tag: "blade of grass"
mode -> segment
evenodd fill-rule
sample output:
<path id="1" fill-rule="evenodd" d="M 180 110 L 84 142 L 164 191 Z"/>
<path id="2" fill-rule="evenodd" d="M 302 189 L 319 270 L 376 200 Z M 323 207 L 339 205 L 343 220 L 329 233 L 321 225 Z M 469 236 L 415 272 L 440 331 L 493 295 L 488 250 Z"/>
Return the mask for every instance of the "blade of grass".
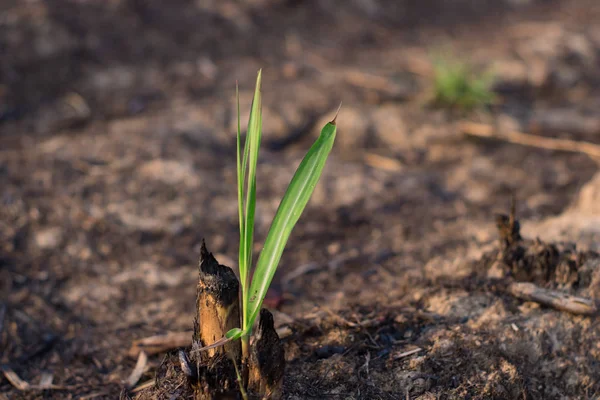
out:
<path id="1" fill-rule="evenodd" d="M 243 331 L 239 328 L 233 328 L 226 333 L 225 338 L 233 340 L 241 338 L 243 334 Z"/>
<path id="2" fill-rule="evenodd" d="M 256 174 L 257 164 L 262 132 L 262 126 L 261 95 L 260 89 L 261 81 L 261 70 L 259 70 L 257 77 L 255 91 L 249 119 L 246 140 L 248 146 L 247 151 L 248 172 L 247 179 L 247 190 L 245 200 L 245 209 L 244 236 L 243 240 L 244 244 L 244 277 L 241 276 L 242 284 L 242 310 L 247 309 L 248 295 L 248 288 L 250 269 L 252 258 L 254 231 L 254 223 L 256 200 Z M 247 322 L 244 313 L 243 324 L 245 326 Z"/>
<path id="3" fill-rule="evenodd" d="M 236 144 L 237 149 L 236 153 L 237 165 L 238 200 L 239 229 L 240 233 L 239 266 L 242 285 L 244 285 L 246 272 L 245 265 L 242 258 L 243 254 L 242 250 L 245 246 L 243 240 L 245 229 L 244 222 L 245 224 L 243 189 L 245 178 L 246 149 L 248 145 L 245 145 L 243 162 L 244 168 L 242 167 L 241 154 L 240 155 L 241 147 L 241 136 L 240 113 L 239 88 L 236 81 L 236 92 L 237 114 L 237 136 Z"/>
<path id="4" fill-rule="evenodd" d="M 254 323 L 259 314 L 262 303 L 275 273 L 291 231 L 299 219 L 316 186 L 334 142 L 336 134 L 336 128 L 335 122 L 336 117 L 322 129 L 319 137 L 312 146 L 298 167 L 285 193 L 274 218 L 257 263 L 248 295 L 247 303 L 248 307 L 244 307 L 245 323 L 243 328 L 245 335 L 249 334 Z"/>
<path id="5" fill-rule="evenodd" d="M 240 304 L 243 304 L 244 300 L 244 293 L 246 293 L 246 282 L 248 273 L 248 269 L 245 263 L 244 252 L 246 247 L 244 242 L 245 228 L 245 220 L 244 207 L 243 190 L 245 179 L 245 172 L 247 141 L 246 142 L 244 148 L 243 165 L 242 163 L 240 151 L 241 151 L 241 127 L 240 108 L 239 87 L 236 80 L 236 97 L 237 119 L 236 152 L 237 169 L 238 199 L 239 233 L 239 251 L 238 265 L 240 278 L 242 289 L 239 294 Z M 240 326 L 243 326 L 243 307 L 240 316 Z"/>

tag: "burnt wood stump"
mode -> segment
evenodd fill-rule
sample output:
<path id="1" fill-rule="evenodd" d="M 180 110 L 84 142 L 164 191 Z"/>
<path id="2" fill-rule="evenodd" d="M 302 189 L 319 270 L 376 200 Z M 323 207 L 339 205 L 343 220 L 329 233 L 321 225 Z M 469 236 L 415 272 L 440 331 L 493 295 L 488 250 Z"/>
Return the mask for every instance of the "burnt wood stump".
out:
<path id="1" fill-rule="evenodd" d="M 230 267 L 219 264 L 203 241 L 201 249 L 193 338 L 191 347 L 179 350 L 175 353 L 168 355 L 156 374 L 156 387 L 140 393 L 136 399 L 162 399 L 177 398 L 199 400 L 232 400 L 243 399 L 238 378 L 238 370 L 249 399 L 266 399 L 277 400 L 282 398 L 285 357 L 283 346 L 274 327 L 273 315 L 267 309 L 261 309 L 259 322 L 250 344 L 249 360 L 242 360 L 241 342 L 237 340 L 208 350 L 199 350 L 220 340 L 230 329 L 240 327 L 240 285 L 235 273 Z"/>

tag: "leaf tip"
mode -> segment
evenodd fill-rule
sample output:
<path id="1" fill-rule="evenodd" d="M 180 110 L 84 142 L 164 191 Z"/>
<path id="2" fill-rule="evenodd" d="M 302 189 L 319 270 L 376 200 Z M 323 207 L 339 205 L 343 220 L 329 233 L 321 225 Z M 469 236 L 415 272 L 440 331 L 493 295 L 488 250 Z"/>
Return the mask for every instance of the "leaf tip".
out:
<path id="1" fill-rule="evenodd" d="M 337 110 L 335 115 L 332 121 L 329 122 L 333 125 L 336 125 L 336 121 L 340 110 L 342 105 L 342 102 L 340 102 L 340 103 Z"/>

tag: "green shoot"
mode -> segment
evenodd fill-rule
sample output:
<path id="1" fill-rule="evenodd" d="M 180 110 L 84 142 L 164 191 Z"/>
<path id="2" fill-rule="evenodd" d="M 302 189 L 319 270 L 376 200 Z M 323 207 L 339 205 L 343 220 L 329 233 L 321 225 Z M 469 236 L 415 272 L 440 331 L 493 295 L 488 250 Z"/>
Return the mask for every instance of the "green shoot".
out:
<path id="1" fill-rule="evenodd" d="M 495 101 L 496 97 L 491 88 L 493 83 L 493 75 L 484 73 L 476 74 L 466 63 L 444 59 L 439 59 L 434 65 L 434 80 L 435 102 L 439 105 L 459 109 L 464 111 L 489 105 Z"/>
<path id="2" fill-rule="evenodd" d="M 300 164 L 285 193 L 274 218 L 260 255 L 250 285 L 249 281 L 252 258 L 255 207 L 256 203 L 256 170 L 262 132 L 261 95 L 260 91 L 261 75 L 259 70 L 243 153 L 241 153 L 241 137 L 239 117 L 239 93 L 236 89 L 238 108 L 237 148 L 238 200 L 239 223 L 240 227 L 239 268 L 242 291 L 242 316 L 241 327 L 229 331 L 226 336 L 227 341 L 242 338 L 243 352 L 247 356 L 247 340 L 258 315 L 268 288 L 272 280 L 286 244 L 293 228 L 299 219 L 313 192 L 320 177 L 329 154 L 333 146 L 336 133 L 335 119 L 324 127 L 319 137 L 310 149 Z M 246 192 L 244 197 L 244 185 L 246 185 Z"/>
<path id="3" fill-rule="evenodd" d="M 239 91 L 236 86 L 237 114 L 237 154 L 238 206 L 240 235 L 239 258 L 239 271 L 242 290 L 241 302 L 242 310 L 242 326 L 247 326 L 247 314 L 243 311 L 247 308 L 248 298 L 247 294 L 248 290 L 252 257 L 254 230 L 254 222 L 256 199 L 256 173 L 258 154 L 262 133 L 262 114 L 260 89 L 261 75 L 260 70 L 257 77 L 256 86 L 249 119 L 247 132 L 242 159 L 240 164 L 241 136 L 239 101 Z M 242 351 L 245 359 L 248 354 L 248 338 L 238 332 L 229 331 L 227 335 L 228 338 L 242 337 Z M 247 185 L 245 198 L 244 194 L 244 184 Z"/>
<path id="4" fill-rule="evenodd" d="M 240 238 L 239 249 L 239 272 L 242 290 L 241 297 L 242 314 L 239 328 L 230 329 L 225 336 L 214 343 L 204 347 L 200 351 L 206 350 L 221 346 L 233 340 L 242 339 L 242 358 L 247 360 L 249 353 L 249 338 L 254 324 L 258 316 L 269 286 L 273 278 L 290 235 L 306 206 L 319 180 L 335 140 L 337 112 L 333 120 L 324 126 L 319 136 L 299 165 L 281 201 L 270 228 L 250 283 L 250 278 L 254 232 L 254 220 L 256 200 L 256 180 L 257 164 L 262 132 L 262 118 L 260 86 L 261 82 L 261 70 L 257 78 L 243 153 L 241 147 L 241 135 L 239 101 L 239 91 L 236 86 L 237 112 L 238 121 L 237 126 L 236 158 L 239 225 Z M 244 185 L 247 189 L 244 196 Z"/>
<path id="5" fill-rule="evenodd" d="M 256 173 L 258 154 L 262 133 L 262 117 L 260 88 L 261 78 L 261 71 L 259 71 L 250 115 L 242 162 L 241 167 L 239 162 L 240 154 L 240 143 L 241 139 L 239 113 L 239 93 L 236 89 L 238 108 L 237 157 L 238 161 L 238 200 L 240 228 L 239 267 L 242 292 L 242 311 L 247 307 L 247 291 L 249 283 L 249 275 L 252 259 L 255 208 L 256 202 Z M 243 184 L 247 183 L 247 195 L 243 198 Z M 246 324 L 246 316 L 244 312 L 242 324 Z"/>

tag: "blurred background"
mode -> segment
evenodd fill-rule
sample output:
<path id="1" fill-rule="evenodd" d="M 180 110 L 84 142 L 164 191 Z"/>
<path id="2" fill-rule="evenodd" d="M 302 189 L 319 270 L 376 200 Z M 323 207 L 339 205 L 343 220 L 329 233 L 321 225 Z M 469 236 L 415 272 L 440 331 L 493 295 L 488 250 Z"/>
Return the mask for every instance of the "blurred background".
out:
<path id="1" fill-rule="evenodd" d="M 0 4 L 0 283 L 0 363 L 12 366 L 22 379 L 34 382 L 44 370 L 76 394 L 117 384 L 135 362 L 126 356 L 132 340 L 155 333 L 191 329 L 200 241 L 204 238 L 221 263 L 236 267 L 238 231 L 235 180 L 235 83 L 239 81 L 243 124 L 247 119 L 256 73 L 263 68 L 263 143 L 258 173 L 257 252 L 295 167 L 342 100 L 336 145 L 317 190 L 291 238 L 267 304 L 294 319 L 325 303 L 334 310 L 372 308 L 403 301 L 427 286 L 430 260 L 466 257 L 474 249 L 495 239 L 493 212 L 508 211 L 511 194 L 516 193 L 518 217 L 528 221 L 525 230 L 541 237 L 568 238 L 597 249 L 600 184 L 597 159 L 581 151 L 562 152 L 506 142 L 502 137 L 513 131 L 544 137 L 600 143 L 600 3 L 593 0 L 247 0 L 3 0 Z M 9 398 L 36 397 L 3 379 L 0 388 Z M 479 138 L 480 132 L 492 132 L 502 139 Z"/>

